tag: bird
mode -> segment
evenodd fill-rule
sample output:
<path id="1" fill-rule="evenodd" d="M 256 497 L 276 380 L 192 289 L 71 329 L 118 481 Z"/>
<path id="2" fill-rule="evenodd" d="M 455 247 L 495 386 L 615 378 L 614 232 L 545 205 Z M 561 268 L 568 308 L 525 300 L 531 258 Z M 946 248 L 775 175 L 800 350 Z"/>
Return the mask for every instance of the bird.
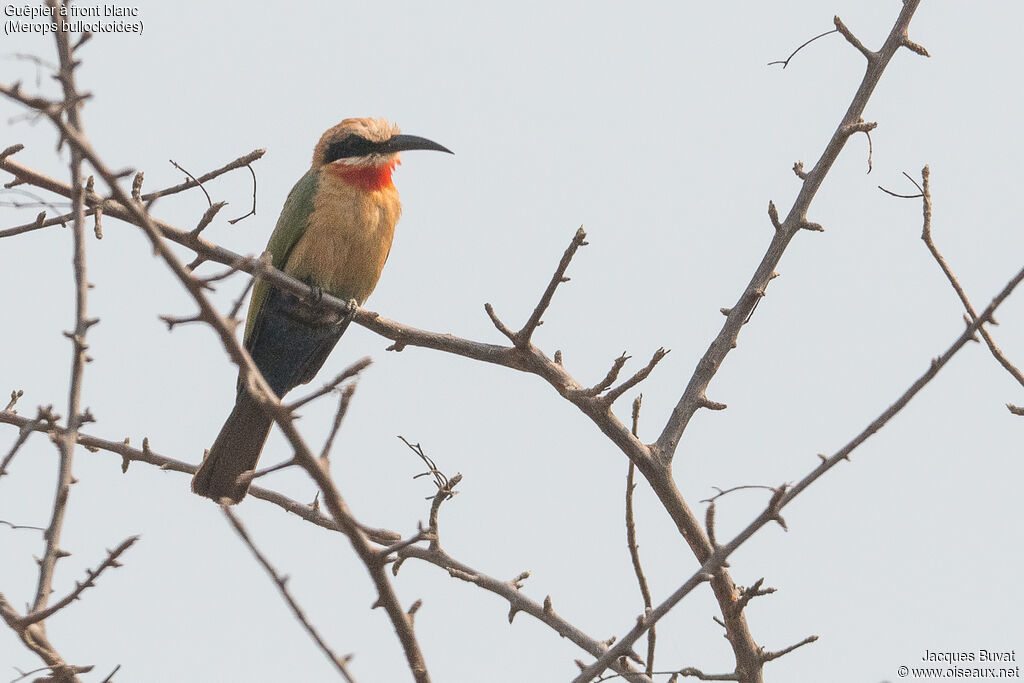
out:
<path id="1" fill-rule="evenodd" d="M 374 290 L 390 252 L 402 205 L 391 177 L 403 151 L 430 150 L 453 154 L 449 149 L 424 137 L 402 134 L 399 127 L 381 118 L 348 118 L 325 131 L 314 148 L 311 168 L 301 177 L 289 193 L 266 249 L 274 267 L 311 286 L 314 293 L 325 293 L 361 306 Z M 300 298 L 258 278 L 249 305 L 242 343 L 278 399 L 297 386 L 312 380 L 347 327 L 348 317 L 319 305 L 319 296 Z M 239 503 L 246 495 L 251 479 L 239 476 L 255 469 L 273 421 L 247 389 L 240 375 L 236 388 L 235 405 L 192 480 L 192 492 L 222 503 Z"/>

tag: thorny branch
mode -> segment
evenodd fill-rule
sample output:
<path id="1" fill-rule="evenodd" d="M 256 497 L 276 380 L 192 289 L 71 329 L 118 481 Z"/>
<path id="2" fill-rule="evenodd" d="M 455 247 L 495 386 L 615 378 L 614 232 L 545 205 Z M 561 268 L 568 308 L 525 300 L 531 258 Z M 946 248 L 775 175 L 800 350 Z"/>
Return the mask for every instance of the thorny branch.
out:
<path id="1" fill-rule="evenodd" d="M 353 678 L 347 667 L 350 656 L 338 656 L 323 639 L 319 633 L 309 621 L 301 607 L 294 599 L 287 587 L 288 577 L 280 575 L 270 562 L 254 543 L 238 517 L 228 506 L 222 506 L 222 510 L 238 534 L 273 581 L 298 621 L 345 680 L 349 683 L 355 683 Z"/>
<path id="2" fill-rule="evenodd" d="M 927 165 L 922 168 L 922 184 L 918 184 L 910 175 L 904 174 L 918 189 L 920 193 L 913 195 L 900 195 L 880 187 L 885 193 L 902 198 L 922 198 L 923 224 L 921 238 L 960 300 L 971 321 L 977 320 L 977 314 L 964 289 L 934 242 L 931 229 L 933 207 L 930 186 L 930 169 Z M 980 326 L 978 331 L 994 358 L 1020 385 L 1024 387 L 1024 374 L 1010 361 L 996 344 L 986 326 Z M 1011 413 L 1021 414 L 1014 410 L 1015 406 L 1007 405 Z"/>
<path id="3" fill-rule="evenodd" d="M 635 464 L 630 460 L 628 467 L 626 486 L 626 519 L 627 545 L 633 567 L 644 604 L 644 615 L 649 614 L 653 607 L 652 597 L 640 559 L 636 535 L 633 500 L 635 485 Z M 647 676 L 652 676 L 654 668 L 654 658 L 656 646 L 656 629 L 653 625 L 647 633 L 648 644 L 645 671 Z M 642 396 L 638 396 L 633 402 L 632 413 L 632 431 L 634 435 L 638 436 L 639 415 L 642 402 Z"/>
<path id="4" fill-rule="evenodd" d="M 599 675 L 617 657 L 623 656 L 637 639 L 702 582 L 710 580 L 732 552 L 764 526 L 774 521 L 785 527 L 785 522 L 781 516 L 781 510 L 811 484 L 841 461 L 848 460 L 851 453 L 903 409 L 920 390 L 929 383 L 963 346 L 972 340 L 978 329 L 990 320 L 995 311 L 1024 279 L 1024 269 L 1021 269 L 993 299 L 985 309 L 947 349 L 941 356 L 932 360 L 925 372 L 866 428 L 830 457 L 822 457 L 820 464 L 793 486 L 782 485 L 775 490 L 768 505 L 762 513 L 727 544 L 717 547 L 711 555 L 687 581 L 648 615 L 639 619 L 637 625 L 603 656 L 574 679 L 574 683 L 585 683 Z M 758 655 L 763 664 L 771 655 L 762 651 Z M 792 647 L 793 649 L 817 639 L 812 637 Z"/>
<path id="5" fill-rule="evenodd" d="M 497 326 L 513 343 L 513 347 L 495 346 L 403 326 L 366 311 L 354 312 L 355 321 L 395 342 L 392 347 L 397 351 L 411 345 L 434 349 L 539 375 L 581 410 L 633 461 L 644 475 L 700 562 L 704 562 L 713 550 L 699 522 L 672 481 L 669 462 L 684 428 L 693 412 L 702 407 L 717 408 L 724 407 L 708 399 L 703 392 L 727 354 L 768 281 L 774 276 L 774 268 L 790 239 L 801 229 L 816 227 L 805 218 L 806 209 L 849 135 L 842 127 L 856 123 L 889 58 L 901 44 L 917 1 L 907 3 L 889 38 L 869 70 L 847 114 L 816 167 L 806 174 L 800 196 L 777 232 L 768 253 L 736 306 L 732 307 L 722 331 L 711 345 L 658 441 L 651 448 L 641 443 L 618 419 L 604 400 L 578 391 L 584 388 L 557 361 L 553 361 L 529 342 L 523 345 L 532 333 L 529 321 L 518 338 L 491 315 Z M 200 258 L 236 265 L 295 295 L 309 296 L 310 288 L 255 259 L 246 260 L 233 253 L 165 223 L 154 220 L 112 187 L 114 201 L 108 201 L 104 212 L 144 227 L 158 251 L 165 250 L 159 238 L 167 238 L 196 251 Z M 743 615 L 729 612 L 735 588 L 726 571 L 719 569 L 712 585 L 717 599 L 722 608 L 731 642 L 746 681 L 760 681 L 759 647 L 751 636 Z M 6 158 L 0 165 L 19 179 L 61 193 L 62 185 Z M 221 324 L 213 325 L 243 374 L 254 374 L 247 359 Z M 201 304 L 201 314 L 218 323 L 215 313 L 207 308 L 199 288 L 172 264 L 172 269 Z M 321 304 L 343 312 L 348 310 L 347 303 L 325 295 Z M 530 319 L 538 321 L 550 298 L 545 295 Z M 561 264 L 547 292 L 564 277 Z M 165 260 L 173 258 L 169 253 L 160 253 Z M 109 184 L 112 177 L 99 172 Z"/>
<path id="6" fill-rule="evenodd" d="M 430 458 L 424 454 L 418 444 L 412 444 L 400 436 L 403 441 L 427 463 L 438 487 L 431 506 L 427 540 L 431 543 L 425 548 L 418 545 L 402 543 L 394 549 L 398 556 L 392 571 L 397 574 L 404 561 L 411 557 L 427 562 L 447 571 L 451 577 L 477 586 L 504 598 L 509 604 L 508 620 L 511 624 L 519 612 L 529 614 L 547 625 L 561 636 L 568 639 L 595 657 L 607 651 L 611 641 L 597 641 L 576 627 L 554 611 L 550 595 L 540 604 L 522 594 L 523 582 L 530 576 L 530 572 L 523 572 L 510 581 L 501 581 L 455 559 L 441 548 L 438 518 L 441 504 L 455 494 L 454 488 L 461 480 L 461 473 L 449 479 L 442 474 Z M 637 671 L 626 661 L 615 661 L 610 667 L 626 680 L 638 683 L 653 683 L 650 676 Z M 642 659 L 632 651 L 628 655 L 632 660 L 641 663 Z"/>
<path id="7" fill-rule="evenodd" d="M 384 571 L 382 560 L 348 509 L 330 476 L 310 451 L 294 427 L 292 414 L 274 395 L 247 352 L 233 334 L 233 326 L 220 315 L 206 296 L 203 283 L 195 277 L 179 262 L 145 208 L 126 194 L 119 184 L 119 175 L 108 169 L 88 143 L 77 125 L 72 126 L 61 117 L 62 107 L 38 98 L 24 96 L 14 87 L 0 86 L 0 92 L 46 115 L 59 130 L 62 140 L 70 146 L 79 163 L 87 161 L 108 186 L 115 201 L 145 231 L 156 253 L 166 264 L 198 305 L 200 315 L 217 334 L 233 361 L 239 366 L 243 384 L 277 423 L 294 449 L 296 462 L 308 472 L 320 488 L 331 515 L 345 533 L 373 579 L 378 591 L 378 604 L 388 613 L 404 650 L 410 670 L 419 683 L 429 682 L 429 675 L 413 630 L 411 616 L 404 611 Z M 69 429 L 63 440 L 71 451 L 76 441 L 78 405 L 73 399 L 69 415 Z M 82 203 L 81 183 L 76 181 L 73 170 L 73 191 L 78 203 Z M 52 575 L 52 567 L 41 572 L 40 586 Z M 49 535 L 47 557 L 51 554 L 49 546 L 56 548 L 55 535 Z M 70 457 L 61 460 L 67 462 L 67 476 L 63 478 L 70 485 Z M 45 598 L 37 597 L 36 610 L 45 608 Z M 61 504 L 55 510 L 55 520 L 63 509 Z M 79 313 L 80 323 L 84 318 L 84 307 Z M 199 241 L 199 236 L 190 236 L 190 240 Z M 84 291 L 84 278 L 80 278 L 81 285 Z"/>
<path id="8" fill-rule="evenodd" d="M 518 332 L 510 331 L 488 305 L 487 311 L 496 327 L 512 342 L 512 347 L 496 346 L 410 328 L 361 310 L 353 315 L 357 322 L 394 341 L 394 351 L 413 344 L 537 374 L 582 411 L 641 469 L 703 566 L 676 601 L 705 580 L 711 580 L 737 660 L 736 680 L 760 681 L 763 663 L 811 641 L 813 637 L 777 653 L 764 653 L 751 638 L 740 609 L 727 610 L 728 601 L 735 599 L 736 589 L 723 567 L 727 555 L 746 539 L 742 534 L 725 546 L 717 546 L 708 538 L 671 480 L 670 462 L 687 423 L 699 407 L 724 408 L 706 397 L 705 390 L 736 340 L 740 327 L 748 321 L 790 239 L 802 229 L 822 229 L 805 218 L 810 202 L 847 139 L 854 133 L 870 131 L 859 116 L 888 61 L 900 46 L 926 56 L 927 52 L 907 38 L 907 26 L 919 2 L 908 0 L 885 44 L 876 53 L 869 50 L 836 18 L 836 29 L 868 59 L 868 70 L 852 104 L 821 158 L 809 173 L 799 164 L 793 168 L 804 184 L 786 219 L 771 215 L 777 231 L 765 256 L 736 305 L 726 310 L 726 323 L 702 359 L 657 442 L 646 446 L 611 412 L 612 401 L 647 377 L 665 351 L 659 350 L 648 366 L 618 387 L 598 397 L 613 384 L 622 365 L 613 366 L 614 376 L 596 392 L 584 388 L 563 369 L 557 353 L 553 362 L 530 341 L 577 248 L 585 243 L 582 228 L 576 235 L 533 313 Z M 158 221 L 140 209 L 139 202 L 156 196 L 141 196 L 141 176 L 137 176 L 131 199 L 118 187 L 118 177 L 101 164 L 77 129 L 63 122 L 60 116 L 78 108 L 82 97 L 66 95 L 65 103 L 55 104 L 21 96 L 17 89 L 0 86 L 0 91 L 49 115 L 80 160 L 86 158 L 112 190 L 106 199 L 82 188 L 80 179 L 69 186 L 39 174 L 0 155 L 0 166 L 14 174 L 18 182 L 30 183 L 77 200 L 76 221 L 88 211 L 108 214 L 144 228 L 155 248 L 200 306 L 199 318 L 212 326 L 242 371 L 244 380 L 285 432 L 296 451 L 296 458 L 319 484 L 333 516 L 326 518 L 314 510 L 306 518 L 347 534 L 375 580 L 387 554 L 365 547 L 366 531 L 351 516 L 329 478 L 300 439 L 291 422 L 291 406 L 282 406 L 268 390 L 248 357 L 231 337 L 232 326 L 207 304 L 201 290 L 206 284 L 189 276 L 161 241 L 168 238 L 197 252 L 197 261 L 215 260 L 249 272 L 301 297 L 309 294 L 309 287 L 255 259 L 245 259 L 200 238 L 202 226 L 188 233 Z M 517 611 L 527 611 L 564 634 L 548 599 L 543 606 L 513 600 L 519 595 L 520 581 L 496 582 L 451 559 L 434 540 L 427 549 L 411 544 L 395 550 L 402 557 L 419 557 L 443 567 L 454 576 L 501 594 L 512 590 L 510 619 Z M 599 660 L 580 675 L 622 665 L 630 644 L 592 643 L 584 635 L 578 643 Z M 420 676 L 406 637 L 411 637 L 411 612 L 407 619 L 389 588 L 378 583 L 379 591 L 409 656 L 411 669 Z M 759 517 L 750 533 L 771 521 L 784 523 L 778 511 L 820 474 L 817 469 L 792 489 L 777 488 L 763 520 Z M 60 434 L 70 445 L 88 440 L 71 423 L 78 410 L 69 410 L 68 429 L 36 423 L 30 430 Z M 962 345 L 959 341 L 901 399 L 895 414 Z M 659 617 L 654 610 L 637 623 L 642 632 L 651 629 Z M 983 323 L 991 320 L 991 307 L 971 324 L 984 336 Z M 347 313 L 348 303 L 324 296 L 324 304 Z M 864 439 L 887 422 L 888 417 L 868 427 Z M 431 515 L 434 530 L 441 492 L 440 488 Z M 632 680 L 648 680 L 644 675 L 629 671 L 621 672 Z M 5 410 L 0 419 L 17 425 L 13 415 Z M 145 447 L 139 460 L 153 462 Z M 540 617 L 529 610 L 539 607 Z M 404 618 L 395 619 L 395 608 Z"/>
<path id="9" fill-rule="evenodd" d="M 32 612 L 41 612 L 47 607 L 58 559 L 68 554 L 59 547 L 70 491 L 73 481 L 72 464 L 78 429 L 84 420 L 81 408 L 82 386 L 87 347 L 85 339 L 89 328 L 99 321 L 87 318 L 87 292 L 85 244 L 84 183 L 82 168 L 84 157 L 80 150 L 72 148 L 70 164 L 72 210 L 73 266 L 75 289 L 75 327 L 66 336 L 71 340 L 72 352 L 66 431 L 57 443 L 60 456 L 56 491 L 50 523 L 44 535 L 46 546 L 40 565 L 38 582 Z M 59 29 L 55 34 L 60 67 L 57 76 L 64 92 L 64 104 L 57 115 L 66 118 L 66 130 L 77 132 L 81 130 L 79 114 L 81 99 L 76 91 L 74 70 L 77 64 L 73 57 L 67 34 Z M 52 10 L 58 7 L 58 0 L 51 0 L 47 3 Z M 45 624 L 40 622 L 39 627 L 45 630 Z"/>
<path id="10" fill-rule="evenodd" d="M 797 233 L 808 226 L 807 213 L 811 203 L 829 171 L 858 123 L 862 122 L 863 112 L 886 67 L 898 49 L 908 43 L 907 30 L 911 19 L 919 4 L 919 0 L 907 0 L 888 37 L 878 52 L 869 52 L 836 17 L 836 27 L 852 44 L 868 56 L 868 67 L 852 102 L 817 163 L 803 178 L 800 191 L 785 219 L 780 221 L 765 255 L 738 301 L 730 309 L 723 327 L 699 362 L 671 417 L 653 447 L 658 458 L 665 462 L 671 461 L 683 433 L 690 419 L 706 400 L 705 391 L 729 353 L 735 346 L 741 327 L 765 290 L 788 244 Z"/>
<path id="11" fill-rule="evenodd" d="M 79 432 L 78 443 L 92 452 L 103 450 L 121 456 L 122 470 L 126 473 L 131 462 L 139 462 L 155 466 L 162 470 L 184 473 L 190 476 L 195 474 L 197 466 L 159 454 L 150 447 L 148 439 L 143 439 L 142 449 L 132 447 L 128 438 L 118 441 L 105 439 Z M 249 490 L 249 496 L 271 503 L 309 522 L 333 531 L 344 532 L 332 518 L 315 510 L 310 506 L 293 500 L 277 492 L 253 485 Z M 60 434 L 63 428 L 52 422 L 38 422 L 9 411 L 1 411 L 0 423 L 10 424 L 19 428 L 43 433 Z M 393 531 L 361 526 L 362 531 L 375 543 L 387 545 L 401 539 L 400 535 Z"/>
<path id="12" fill-rule="evenodd" d="M 106 569 L 120 567 L 119 557 L 138 540 L 139 536 L 131 536 L 114 549 L 108 552 L 108 556 L 101 565 L 94 570 L 88 570 L 86 580 L 81 583 L 76 583 L 75 589 L 62 599 L 46 609 L 31 612 L 20 619 L 21 624 L 26 627 L 33 624 L 40 623 L 79 598 L 81 594 L 87 589 L 94 586 L 96 580 Z"/>

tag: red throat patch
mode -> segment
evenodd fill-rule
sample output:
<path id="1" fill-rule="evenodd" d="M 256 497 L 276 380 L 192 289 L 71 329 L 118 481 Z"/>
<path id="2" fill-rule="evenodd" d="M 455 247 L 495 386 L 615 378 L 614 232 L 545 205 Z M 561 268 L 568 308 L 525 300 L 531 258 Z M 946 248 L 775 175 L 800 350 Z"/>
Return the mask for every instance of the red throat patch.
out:
<path id="1" fill-rule="evenodd" d="M 347 165 L 342 162 L 335 162 L 328 165 L 329 171 L 344 182 L 363 191 L 378 191 L 393 185 L 392 178 L 392 172 L 399 161 L 395 160 L 384 164 L 361 166 Z"/>

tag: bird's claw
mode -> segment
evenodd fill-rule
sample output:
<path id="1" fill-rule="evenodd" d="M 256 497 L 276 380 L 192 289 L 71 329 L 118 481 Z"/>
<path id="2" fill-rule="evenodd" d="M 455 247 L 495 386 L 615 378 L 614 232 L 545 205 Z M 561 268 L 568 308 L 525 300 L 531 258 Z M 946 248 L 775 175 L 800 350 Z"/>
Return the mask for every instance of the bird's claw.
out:
<path id="1" fill-rule="evenodd" d="M 313 284 L 310 286 L 311 291 L 310 293 L 312 306 L 313 304 L 315 306 L 320 304 L 323 299 L 324 291 L 319 285 Z"/>
<path id="2" fill-rule="evenodd" d="M 347 310 L 344 316 L 344 320 L 348 321 L 352 319 L 359 308 L 359 302 L 353 298 L 349 298 L 347 302 Z"/>

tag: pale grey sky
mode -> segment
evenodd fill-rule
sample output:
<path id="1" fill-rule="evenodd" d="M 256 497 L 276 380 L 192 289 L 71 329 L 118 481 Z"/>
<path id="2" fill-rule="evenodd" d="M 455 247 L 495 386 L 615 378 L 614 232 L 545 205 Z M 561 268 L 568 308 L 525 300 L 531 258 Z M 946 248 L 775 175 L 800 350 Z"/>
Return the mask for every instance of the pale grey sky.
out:
<path id="1" fill-rule="evenodd" d="M 143 36 L 95 37 L 84 51 L 79 85 L 93 94 L 82 115 L 87 131 L 111 166 L 144 169 L 149 191 L 180 180 L 168 158 L 199 174 L 260 146 L 258 214 L 232 227 L 219 218 L 204 235 L 239 253 L 258 254 L 322 130 L 349 116 L 383 116 L 455 150 L 455 157 L 410 152 L 395 177 L 405 208 L 389 263 L 367 308 L 418 327 L 502 344 L 483 311 L 485 301 L 515 327 L 527 316 L 579 224 L 589 235 L 535 340 L 585 384 L 595 384 L 624 349 L 638 368 L 660 345 L 673 350 L 643 387 L 642 439 L 652 441 L 769 241 L 768 200 L 787 211 L 798 188 L 793 161 L 815 162 L 859 84 L 864 58 L 835 34 L 808 46 L 786 69 L 765 65 L 830 27 L 835 13 L 870 47 L 881 45 L 901 7 L 900 2 L 573 3 L 232 3 L 140 2 Z M 923 164 L 931 164 L 935 239 L 979 309 L 1020 269 L 1024 242 L 1016 209 L 1021 179 L 1019 4 L 927 0 L 915 15 L 910 36 L 932 52 L 930 60 L 903 51 L 893 60 L 865 113 L 877 123 L 870 176 L 865 137 L 851 139 L 808 214 L 826 230 L 796 236 L 761 304 L 708 392 L 729 409 L 695 416 L 676 455 L 675 480 L 693 507 L 719 487 L 794 482 L 855 435 L 895 399 L 962 330 L 961 306 L 920 240 L 921 203 L 884 196 L 876 185 L 908 193 Z M 770 651 L 817 633 L 821 640 L 767 666 L 767 681 L 883 681 L 930 650 L 1022 650 L 1021 422 L 1003 404 L 1024 404 L 1020 389 L 979 345 L 970 345 L 888 426 L 787 508 L 788 533 L 768 526 L 732 558 L 732 577 L 745 586 L 762 577 L 779 591 L 747 609 L 752 633 Z M 623 635 L 642 608 L 625 547 L 622 498 L 627 461 L 619 451 L 538 378 L 418 349 L 386 353 L 387 341 L 353 326 L 328 361 L 322 380 L 364 355 L 372 356 L 335 449 L 334 474 L 359 520 L 410 534 L 426 515 L 431 486 L 397 434 L 420 442 L 445 472 L 464 474 L 461 492 L 442 512 L 442 542 L 454 556 L 502 580 L 530 570 L 524 590 L 597 638 Z M 143 536 L 118 569 L 49 624 L 50 638 L 72 662 L 96 664 L 96 682 L 119 663 L 118 681 L 326 681 L 335 677 L 216 507 L 188 493 L 188 478 L 135 463 L 124 476 L 116 455 L 80 451 L 57 585 L 62 592 L 129 534 Z M 85 431 L 109 439 L 149 437 L 158 453 L 197 463 L 232 406 L 235 372 L 210 330 L 196 326 L 167 331 L 158 314 L 189 315 L 193 307 L 137 229 L 107 220 L 102 241 L 89 240 L 90 312 L 103 320 L 91 333 L 84 401 L 99 420 Z M 526 615 L 507 624 L 507 604 L 432 567 L 409 560 L 395 582 L 405 604 L 424 598 L 415 623 L 434 681 L 570 681 L 585 653 Z M 346 540 L 249 498 L 237 510 L 334 649 L 357 654 L 352 669 L 360 682 L 409 680 L 397 640 Z M 1 241 L 0 391 L 22 388 L 21 413 L 52 403 L 63 413 L 70 353 L 62 333 L 73 321 L 69 232 L 55 228 Z M 699 590 L 659 625 L 658 669 L 732 670 L 709 590 Z M 688 579 L 696 564 L 646 484 L 640 482 L 637 513 L 641 548 L 656 603 Z M 56 450 L 37 434 L 0 483 L 0 519 L 44 526 L 51 503 Z M 18 607 L 33 596 L 39 534 L 0 527 L 0 590 Z M 1 146 L 26 143 L 16 159 L 57 176 L 67 172 L 48 125 L 17 119 L 20 109 L 3 101 Z M 0 79 L 35 90 L 36 67 L 11 53 L 54 57 L 49 37 L 3 37 Z M 765 506 L 763 491 L 735 493 L 718 503 L 719 538 L 729 538 Z M 1013 360 L 1024 362 L 1024 303 L 1019 295 L 1005 304 L 993 333 Z M 230 218 L 249 210 L 251 182 L 245 171 L 218 179 L 208 187 Z M 156 216 L 190 229 L 206 207 L 197 191 L 156 203 Z M 0 677 L 38 664 L 7 630 L 0 630 Z M 334 406 L 326 402 L 303 410 L 302 428 L 315 445 L 329 428 Z M 267 482 L 304 502 L 314 495 L 306 476 L 287 471 Z M 29 221 L 37 210 L 0 207 L 0 228 Z M 275 432 L 263 457 L 266 464 L 287 456 L 285 441 Z M 226 308 L 244 285 L 233 278 L 215 296 Z M 18 433 L 0 426 L 0 454 Z M 617 407 L 625 420 L 632 392 Z"/>

